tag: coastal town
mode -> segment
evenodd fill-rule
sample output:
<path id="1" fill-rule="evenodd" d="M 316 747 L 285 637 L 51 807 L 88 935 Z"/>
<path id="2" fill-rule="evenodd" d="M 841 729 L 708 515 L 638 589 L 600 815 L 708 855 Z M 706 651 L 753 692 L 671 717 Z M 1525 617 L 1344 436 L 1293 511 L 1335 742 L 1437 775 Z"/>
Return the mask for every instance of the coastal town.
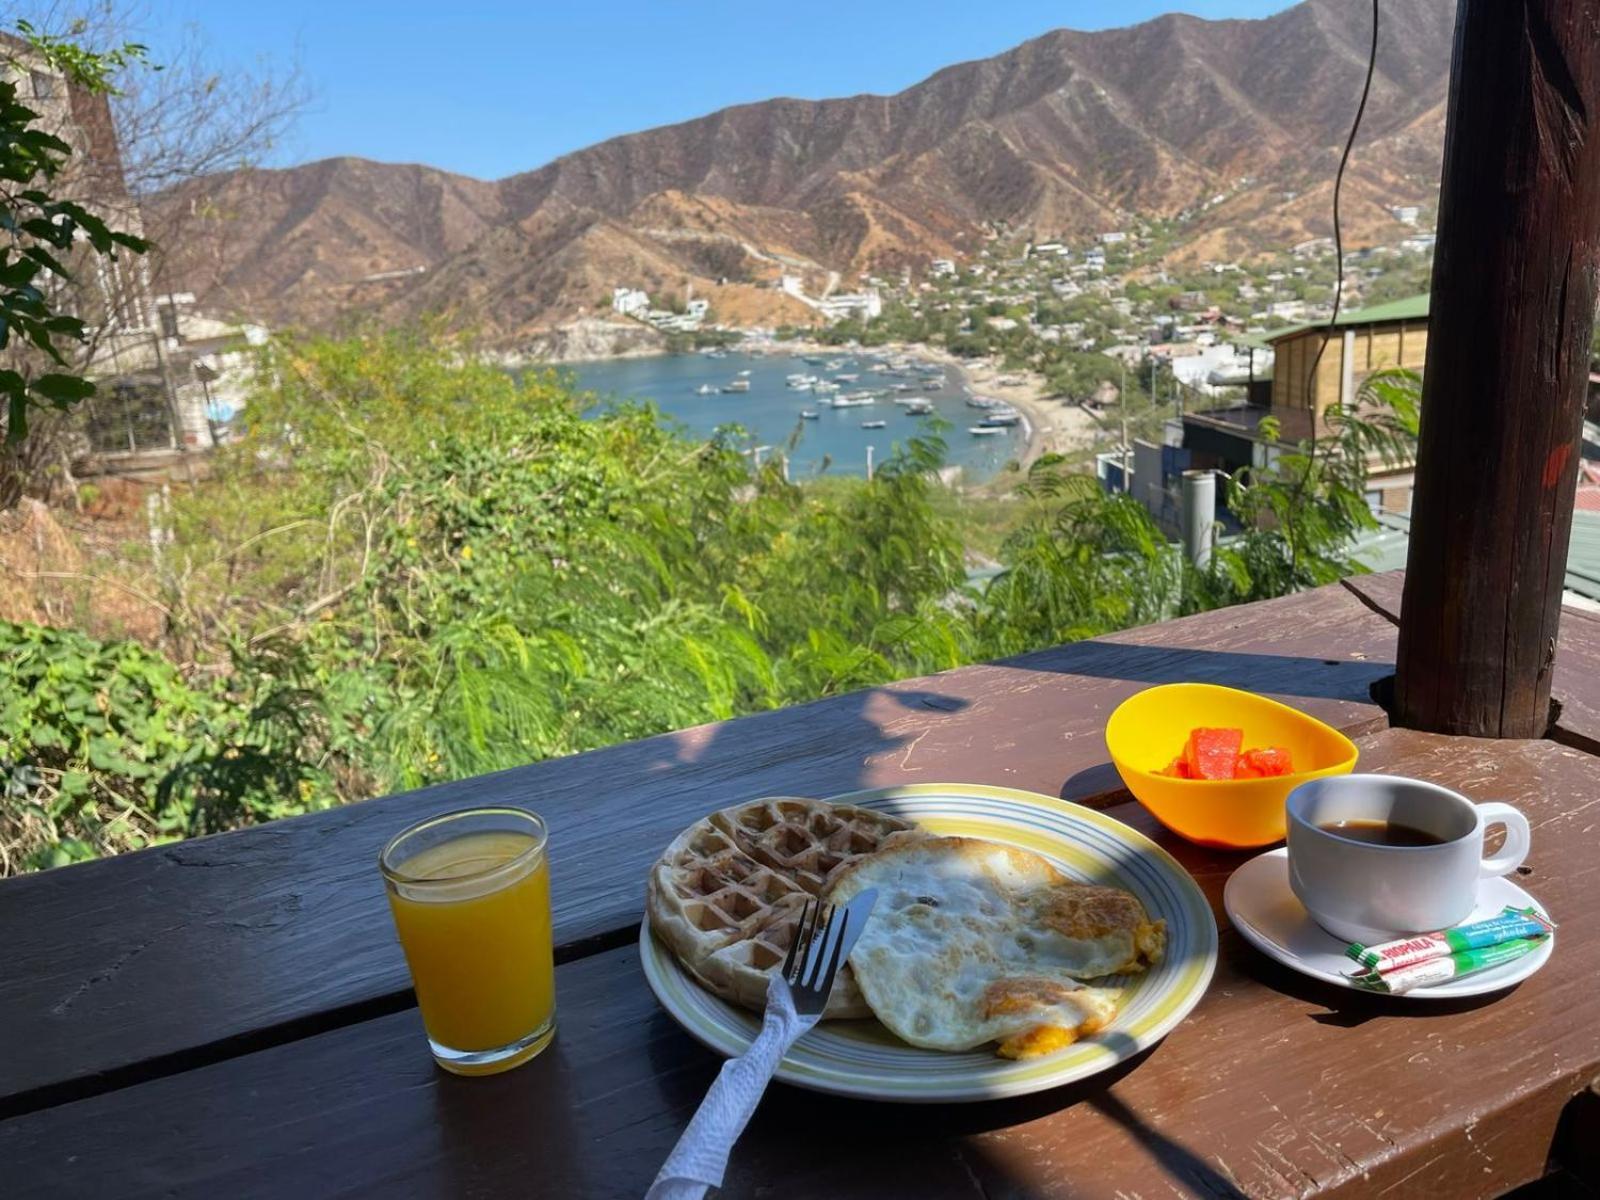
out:
<path id="1" fill-rule="evenodd" d="M 1250 426 L 1252 412 L 1287 401 L 1272 394 L 1277 347 L 1300 332 L 1331 320 L 1339 263 L 1332 238 L 1317 238 L 1237 260 L 1214 260 L 1170 253 L 1204 217 L 1204 206 L 1167 221 L 1138 220 L 1090 238 L 1034 239 L 999 227 L 970 259 L 937 258 L 889 277 L 868 274 L 849 292 L 831 273 L 811 296 L 798 275 L 780 274 L 769 286 L 807 302 L 813 320 L 775 326 L 724 326 L 707 298 L 693 298 L 675 308 L 654 307 L 644 290 L 617 286 L 612 313 L 678 338 L 675 349 L 792 355 L 798 363 L 835 368 L 835 374 L 798 372 L 825 405 L 848 405 L 911 390 L 903 381 L 859 379 L 855 353 L 879 356 L 868 365 L 895 373 L 914 361 L 957 382 L 979 408 L 1017 414 L 1025 431 L 1024 449 L 1010 465 L 1014 477 L 1046 454 L 1094 472 L 1109 486 L 1132 488 L 1133 460 L 1167 445 L 1168 478 L 1196 460 L 1182 453 L 1184 415 L 1237 413 Z M 1352 386 L 1371 371 L 1391 366 L 1422 370 L 1427 283 L 1432 263 L 1432 219 L 1419 204 L 1392 208 L 1393 239 L 1344 250 L 1339 327 L 1357 329 L 1395 315 L 1414 330 L 1410 347 L 1352 364 Z M 1136 488 L 1157 515 L 1176 528 L 1170 477 L 1158 489 Z M 1230 470 L 1250 462 L 1250 451 L 1235 449 L 1214 464 Z M 985 436 L 987 426 L 956 423 L 949 437 Z M 1392 488 L 1384 501 L 1404 507 L 1402 491 Z M 735 379 L 724 390 L 749 390 Z"/>

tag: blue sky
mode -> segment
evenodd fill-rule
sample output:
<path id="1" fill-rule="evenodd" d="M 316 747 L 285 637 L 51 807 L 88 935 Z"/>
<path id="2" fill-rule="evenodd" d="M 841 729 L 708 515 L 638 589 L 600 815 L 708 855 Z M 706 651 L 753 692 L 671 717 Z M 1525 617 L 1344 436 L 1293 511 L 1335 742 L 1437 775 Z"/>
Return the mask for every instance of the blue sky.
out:
<path id="1" fill-rule="evenodd" d="M 346 153 L 389 161 L 417 161 L 488 179 L 516 173 L 610 136 L 697 116 L 726 105 L 785 95 L 812 98 L 899 90 L 950 63 L 988 56 L 1058 26 L 1088 29 L 1129 24 L 1175 9 L 1209 17 L 1258 17 L 1283 9 L 1289 0 L 1082 0 L 977 2 L 973 0 L 808 0 L 801 4 L 758 0 L 388 0 L 153 0 L 144 37 L 159 63 L 163 46 L 187 24 L 203 29 L 219 63 L 299 63 L 316 97 L 276 156 L 284 164 Z"/>

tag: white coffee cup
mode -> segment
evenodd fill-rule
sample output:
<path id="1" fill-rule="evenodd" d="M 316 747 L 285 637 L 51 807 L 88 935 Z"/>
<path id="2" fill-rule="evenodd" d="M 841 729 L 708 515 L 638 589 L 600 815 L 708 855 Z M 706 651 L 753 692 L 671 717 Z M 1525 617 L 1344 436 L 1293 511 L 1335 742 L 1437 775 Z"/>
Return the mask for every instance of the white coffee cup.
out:
<path id="1" fill-rule="evenodd" d="M 1422 781 L 1391 776 L 1355 774 L 1318 778 L 1295 787 L 1286 800 L 1290 888 L 1320 926 L 1341 939 L 1371 944 L 1396 935 L 1443 929 L 1463 922 L 1474 909 L 1480 879 L 1507 875 L 1523 862 L 1531 846 L 1528 820 L 1512 806 L 1496 802 L 1478 804 L 1449 789 Z M 1400 846 L 1357 841 L 1325 827 L 1351 821 L 1377 821 L 1409 826 L 1444 840 L 1432 845 Z M 1484 859 L 1485 830 L 1498 823 L 1506 828 L 1505 844 L 1497 855 Z"/>

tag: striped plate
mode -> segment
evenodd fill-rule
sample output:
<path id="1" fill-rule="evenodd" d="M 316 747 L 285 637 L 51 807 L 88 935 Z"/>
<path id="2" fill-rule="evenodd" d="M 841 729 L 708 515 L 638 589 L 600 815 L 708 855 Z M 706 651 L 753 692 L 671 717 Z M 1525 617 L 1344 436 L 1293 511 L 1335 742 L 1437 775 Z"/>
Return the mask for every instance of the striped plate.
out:
<path id="1" fill-rule="evenodd" d="M 1010 1097 L 1067 1084 L 1113 1066 L 1152 1045 L 1177 1025 L 1202 997 L 1217 960 L 1217 931 L 1209 906 L 1197 885 L 1172 857 L 1140 833 L 1093 810 L 1042 795 L 1010 789 L 961 784 L 909 786 L 837 796 L 832 800 L 887 811 L 939 834 L 969 836 L 1015 845 L 1043 855 L 1071 878 L 1121 887 L 1136 895 L 1151 915 L 1167 922 L 1167 953 L 1162 963 L 1145 973 L 1110 978 L 1106 983 L 1125 989 L 1118 1016 L 1105 1031 L 1055 1054 L 1021 1062 L 1002 1060 L 986 1049 L 954 1054 L 918 1049 L 902 1043 L 875 1021 L 829 1021 L 797 1041 L 778 1068 L 777 1079 L 822 1092 L 900 1102 L 945 1102 Z M 640 949 L 645 976 L 661 1004 L 692 1036 L 720 1054 L 731 1056 L 744 1052 L 759 1030 L 759 1018 L 714 996 L 698 984 L 651 934 L 647 920 L 641 928 Z"/>

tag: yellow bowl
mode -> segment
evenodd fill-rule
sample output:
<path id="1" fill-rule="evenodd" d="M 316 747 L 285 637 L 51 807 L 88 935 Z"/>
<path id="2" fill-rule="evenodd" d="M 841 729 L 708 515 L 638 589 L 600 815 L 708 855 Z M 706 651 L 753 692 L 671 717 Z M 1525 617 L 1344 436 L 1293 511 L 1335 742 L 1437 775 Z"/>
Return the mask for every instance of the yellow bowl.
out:
<path id="1" fill-rule="evenodd" d="M 1113 712 L 1105 730 L 1111 758 L 1129 791 L 1168 828 L 1195 843 L 1232 848 L 1260 847 L 1285 838 L 1285 801 L 1290 790 L 1308 779 L 1351 772 L 1357 759 L 1357 747 L 1338 730 L 1293 708 L 1245 691 L 1211 684 L 1183 683 L 1157 686 L 1130 697 Z M 1276 746 L 1289 750 L 1297 771 L 1287 776 L 1240 780 L 1188 780 L 1156 774 L 1181 753 L 1194 727 L 1242 728 L 1244 748 Z"/>

